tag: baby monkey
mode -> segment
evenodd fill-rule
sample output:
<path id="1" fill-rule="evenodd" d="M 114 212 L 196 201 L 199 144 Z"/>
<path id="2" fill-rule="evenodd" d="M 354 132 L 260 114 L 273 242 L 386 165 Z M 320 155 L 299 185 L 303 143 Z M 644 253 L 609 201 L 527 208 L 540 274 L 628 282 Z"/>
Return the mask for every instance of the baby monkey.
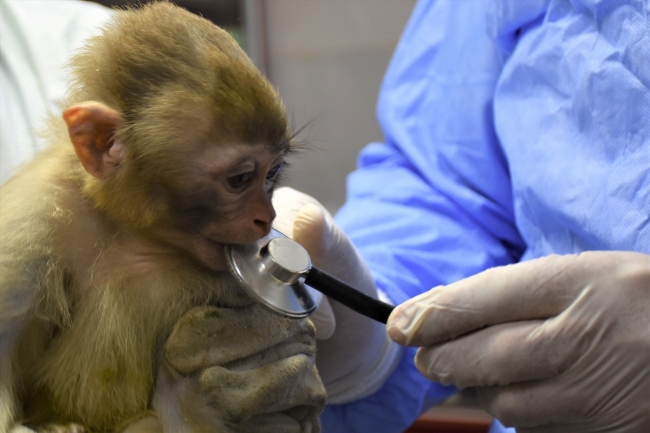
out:
<path id="1" fill-rule="evenodd" d="M 83 432 L 317 432 L 326 394 L 314 366 L 314 329 L 308 321 L 293 321 L 265 312 L 238 290 L 226 271 L 224 246 L 254 242 L 267 234 L 276 215 L 270 200 L 293 140 L 282 100 L 229 34 L 211 23 L 169 3 L 159 2 L 135 9 L 117 11 L 100 35 L 89 40 L 71 62 L 72 81 L 62 119 L 50 119 L 46 135 L 51 144 L 0 188 L 0 431 Z"/>

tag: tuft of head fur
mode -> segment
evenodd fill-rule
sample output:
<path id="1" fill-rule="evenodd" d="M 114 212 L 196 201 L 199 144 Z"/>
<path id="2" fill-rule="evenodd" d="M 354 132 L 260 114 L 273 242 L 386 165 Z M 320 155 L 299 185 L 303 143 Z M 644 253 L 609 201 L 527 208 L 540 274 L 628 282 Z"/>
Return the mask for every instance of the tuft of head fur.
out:
<path id="1" fill-rule="evenodd" d="M 196 148 L 197 144 L 210 145 L 246 143 L 265 144 L 275 148 L 289 147 L 291 136 L 285 109 L 279 95 L 229 34 L 210 22 L 168 2 L 155 2 L 138 9 L 119 10 L 98 36 L 91 38 L 69 65 L 74 80 L 66 102 L 67 107 L 87 100 L 101 102 L 121 113 L 125 121 L 115 133 L 126 145 L 126 169 L 119 169 L 110 179 L 101 180 L 87 177 L 85 190 L 99 206 L 136 226 L 148 226 L 167 211 L 164 194 L 165 177 L 173 176 L 179 169 L 176 164 L 180 157 Z"/>

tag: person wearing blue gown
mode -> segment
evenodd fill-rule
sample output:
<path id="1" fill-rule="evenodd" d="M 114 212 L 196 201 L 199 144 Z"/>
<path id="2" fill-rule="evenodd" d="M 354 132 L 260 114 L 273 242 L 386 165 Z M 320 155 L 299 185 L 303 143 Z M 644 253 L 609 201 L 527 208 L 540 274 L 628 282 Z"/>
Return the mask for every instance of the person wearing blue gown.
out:
<path id="1" fill-rule="evenodd" d="M 359 155 L 357 168 L 348 178 L 347 201 L 334 218 L 367 264 L 378 290 L 399 306 L 388 323 L 389 335 L 402 344 L 421 347 L 414 365 L 415 347 L 407 347 L 379 390 L 360 398 L 328 406 L 322 416 L 324 432 L 358 432 L 387 433 L 404 431 L 422 411 L 452 395 L 456 388 L 433 382 L 477 387 L 485 409 L 520 432 L 650 431 L 650 72 L 650 6 L 646 0 L 553 0 L 419 1 L 394 54 L 380 90 L 377 113 L 385 141 L 368 144 Z M 507 431 L 496 421 L 490 432 Z M 329 270 L 342 272 L 346 265 L 340 263 Z"/>

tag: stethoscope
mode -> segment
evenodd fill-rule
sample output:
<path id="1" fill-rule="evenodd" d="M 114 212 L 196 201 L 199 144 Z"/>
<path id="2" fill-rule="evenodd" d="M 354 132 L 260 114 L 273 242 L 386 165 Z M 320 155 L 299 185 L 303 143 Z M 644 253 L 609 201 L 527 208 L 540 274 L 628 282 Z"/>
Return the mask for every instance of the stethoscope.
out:
<path id="1" fill-rule="evenodd" d="M 291 318 L 304 318 L 313 313 L 318 307 L 323 294 L 353 310 L 365 316 L 385 324 L 394 306 L 370 297 L 333 276 L 313 266 L 308 253 L 301 245 L 276 230 L 272 229 L 268 235 L 254 243 L 245 245 L 230 245 L 226 247 L 226 254 L 229 270 L 244 291 L 256 301 L 276 314 Z"/>

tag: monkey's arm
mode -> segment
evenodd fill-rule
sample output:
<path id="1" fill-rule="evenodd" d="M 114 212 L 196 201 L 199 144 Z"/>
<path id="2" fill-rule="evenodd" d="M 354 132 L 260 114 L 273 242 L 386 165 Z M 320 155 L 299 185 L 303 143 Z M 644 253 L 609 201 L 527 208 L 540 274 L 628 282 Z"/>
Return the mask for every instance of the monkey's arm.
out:
<path id="1" fill-rule="evenodd" d="M 12 274 L 4 264 L 0 268 L 0 328 L 0 431 L 12 431 L 12 427 L 21 413 L 21 404 L 18 392 L 22 379 L 17 357 L 17 346 L 29 314 L 33 309 L 33 305 L 38 294 L 38 283 L 29 284 L 30 278 L 26 278 L 22 281 L 13 281 L 9 278 Z M 5 262 L 9 261 L 5 256 L 7 251 L 0 245 L 0 261 Z"/>
<path id="2" fill-rule="evenodd" d="M 10 427 L 22 413 L 21 392 L 26 388 L 29 381 L 25 376 L 39 361 L 44 346 L 49 338 L 49 329 L 46 323 L 62 322 L 67 312 L 63 286 L 64 282 L 63 273 L 53 253 L 52 242 L 55 220 L 52 209 L 56 209 L 56 193 L 48 187 L 47 172 L 47 161 L 34 161 L 20 173 L 0 187 L 0 409 L 0 431 L 9 431 Z"/>
<path id="3" fill-rule="evenodd" d="M 26 324 L 31 321 L 38 302 L 45 297 L 43 287 L 46 287 L 47 264 L 39 260 L 22 262 L 18 259 L 26 257 L 19 255 L 11 241 L 7 243 L 7 224 L 0 224 L 1 240 L 0 246 L 0 431 L 9 431 L 21 414 L 22 406 L 20 393 L 25 381 L 24 374 L 38 359 L 44 337 L 39 327 L 29 329 L 35 331 L 25 335 Z M 19 347 L 24 349 L 19 353 Z"/>
<path id="4" fill-rule="evenodd" d="M 16 416 L 16 402 L 14 396 L 13 378 L 12 376 L 11 359 L 7 352 L 8 348 L 7 341 L 10 337 L 3 334 L 0 337 L 0 431 L 10 431 L 14 423 Z"/>
<path id="5" fill-rule="evenodd" d="M 43 264 L 32 260 L 26 252 L 23 242 L 30 240 L 26 238 L 27 228 L 21 222 L 21 215 L 11 214 L 11 202 L 4 201 L 0 211 L 0 431 L 9 431 L 16 419 L 20 414 L 20 405 L 16 389 L 21 380 L 18 369 L 16 355 L 18 341 L 40 294 L 40 286 L 39 278 L 43 273 Z M 0 192 L 4 200 L 11 201 L 12 194 L 7 193 L 7 188 L 1 188 Z"/>

